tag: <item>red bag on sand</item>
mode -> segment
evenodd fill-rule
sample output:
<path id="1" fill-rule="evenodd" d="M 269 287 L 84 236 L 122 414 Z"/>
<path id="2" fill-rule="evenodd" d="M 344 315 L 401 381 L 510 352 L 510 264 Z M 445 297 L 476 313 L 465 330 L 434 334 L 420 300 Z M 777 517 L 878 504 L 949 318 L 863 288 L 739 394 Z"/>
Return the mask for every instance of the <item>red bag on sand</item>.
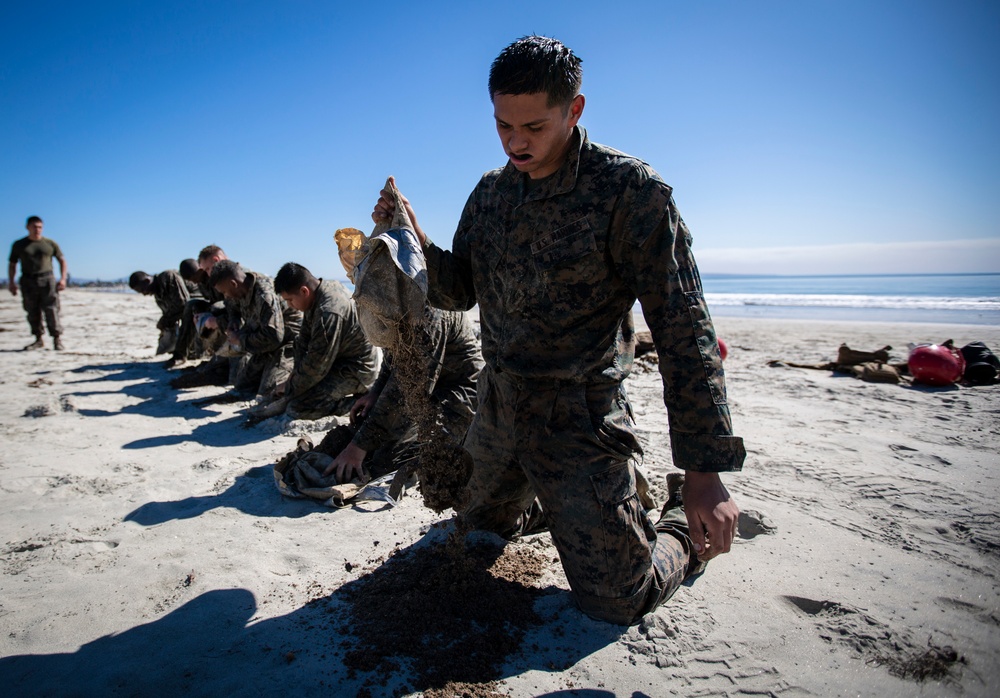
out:
<path id="1" fill-rule="evenodd" d="M 915 381 L 924 384 L 934 386 L 943 386 L 952 385 L 962 378 L 965 368 L 965 361 L 960 351 L 954 347 L 953 340 L 948 340 L 941 345 L 933 344 L 922 344 L 914 346 L 910 351 L 908 361 L 908 368 Z"/>

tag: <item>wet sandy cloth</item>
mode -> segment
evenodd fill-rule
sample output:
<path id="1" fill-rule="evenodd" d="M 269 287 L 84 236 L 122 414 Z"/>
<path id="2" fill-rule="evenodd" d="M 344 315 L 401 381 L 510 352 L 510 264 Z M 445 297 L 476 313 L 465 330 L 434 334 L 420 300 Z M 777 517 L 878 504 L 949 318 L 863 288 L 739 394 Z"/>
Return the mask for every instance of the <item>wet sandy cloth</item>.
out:
<path id="1" fill-rule="evenodd" d="M 395 195 L 397 200 L 393 219 L 377 224 L 370 238 L 364 241 L 359 252 L 355 255 L 356 263 L 353 269 L 347 270 L 355 284 L 354 299 L 357 303 L 359 320 L 367 337 L 375 345 L 383 348 L 395 346 L 399 340 L 400 323 L 407 323 L 414 326 L 422 324 L 428 286 L 426 265 L 423 251 L 395 188 L 388 180 L 385 187 Z"/>
<path id="2" fill-rule="evenodd" d="M 324 471 L 335 459 L 329 452 L 334 450 L 338 453 L 354 434 L 350 427 L 342 426 L 331 431 L 318 448 L 306 437 L 300 438 L 295 449 L 284 456 L 274 467 L 274 478 L 276 487 L 281 494 L 293 498 L 307 498 L 316 500 L 326 506 L 340 508 L 351 506 L 354 502 L 370 500 L 381 501 L 394 505 L 396 500 L 388 495 L 388 482 L 392 477 L 391 473 L 373 480 L 366 475 L 345 483 L 338 483 L 334 474 L 323 476 Z"/>

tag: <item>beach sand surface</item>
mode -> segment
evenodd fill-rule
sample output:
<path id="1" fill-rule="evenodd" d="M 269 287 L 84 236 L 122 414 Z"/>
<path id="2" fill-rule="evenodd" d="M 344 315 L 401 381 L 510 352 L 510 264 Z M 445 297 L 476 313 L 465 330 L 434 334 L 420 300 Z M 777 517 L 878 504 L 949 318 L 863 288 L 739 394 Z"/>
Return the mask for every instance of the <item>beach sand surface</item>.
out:
<path id="1" fill-rule="evenodd" d="M 271 420 L 242 429 L 244 403 L 196 407 L 194 401 L 223 392 L 217 386 L 177 392 L 155 351 L 157 310 L 152 300 L 133 294 L 72 289 L 61 295 L 67 351 L 20 351 L 31 340 L 18 297 L 0 299 L 0 433 L 0 691 L 4 695 L 381 695 L 368 677 L 345 670 L 342 658 L 345 629 L 329 622 L 343 610 L 337 590 L 378 570 L 393 549 L 418 549 L 451 518 L 426 509 L 415 490 L 394 507 L 373 501 L 340 510 L 278 495 L 271 466 L 306 434 L 317 442 L 336 421 L 302 422 Z M 502 695 L 607 697 L 741 695 L 810 696 L 994 696 L 1000 686 L 1000 386 L 936 388 L 868 383 L 822 371 L 768 365 L 773 359 L 814 364 L 833 360 L 841 342 L 866 351 L 892 344 L 892 357 L 905 360 L 907 342 L 980 341 L 1000 351 L 1000 327 L 786 321 L 720 317 L 715 324 L 730 348 L 726 366 L 733 423 L 749 453 L 744 471 L 723 476 L 744 515 L 733 551 L 709 563 L 708 571 L 636 627 L 624 628 L 590 620 L 574 608 L 549 538 L 543 534 L 512 544 L 536 551 L 549 560 L 541 582 L 549 591 L 535 603 L 541 621 L 506 660 L 494 690 Z M 661 383 L 655 366 L 641 361 L 627 383 L 645 453 L 642 466 L 660 503 L 672 467 Z M 404 664 L 384 682 L 385 695 L 414 684 Z"/>

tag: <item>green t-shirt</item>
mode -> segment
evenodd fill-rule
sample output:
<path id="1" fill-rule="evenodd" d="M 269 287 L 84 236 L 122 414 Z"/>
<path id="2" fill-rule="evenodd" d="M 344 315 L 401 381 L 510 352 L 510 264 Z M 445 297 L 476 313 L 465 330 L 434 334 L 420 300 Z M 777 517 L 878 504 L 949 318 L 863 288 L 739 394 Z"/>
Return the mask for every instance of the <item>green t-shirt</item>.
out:
<path id="1" fill-rule="evenodd" d="M 62 253 L 57 243 L 50 239 L 43 237 L 38 240 L 31 240 L 28 236 L 14 242 L 9 259 L 11 263 L 20 262 L 22 275 L 27 276 L 53 271 L 52 261 L 53 257 L 62 258 Z"/>

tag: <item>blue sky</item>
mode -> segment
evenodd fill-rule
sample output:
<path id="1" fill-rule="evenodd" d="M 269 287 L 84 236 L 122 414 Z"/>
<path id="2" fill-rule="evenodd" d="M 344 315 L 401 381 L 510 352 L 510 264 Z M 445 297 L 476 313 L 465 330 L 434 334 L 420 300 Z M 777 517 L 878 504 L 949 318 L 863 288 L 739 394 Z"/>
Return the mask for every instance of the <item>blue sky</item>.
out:
<path id="1" fill-rule="evenodd" d="M 23 235 L 27 215 L 42 215 L 47 234 L 62 244 L 74 277 L 107 279 L 170 268 L 212 242 L 251 268 L 273 274 L 284 261 L 299 261 L 323 276 L 343 278 L 331 234 L 339 227 L 372 228 L 369 213 L 386 176 L 393 173 L 431 238 L 447 248 L 466 198 L 482 172 L 504 164 L 486 88 L 487 69 L 497 52 L 520 35 L 536 33 L 559 37 L 583 58 L 586 108 L 582 121 L 592 139 L 643 158 L 673 186 L 679 209 L 695 235 L 695 251 L 703 273 L 821 273 L 1000 272 L 1000 2 L 893 1 L 543 2 L 467 3 L 386 0 L 380 3 L 286 2 L 7 2 L 0 7 L 0 218 L 9 242 Z"/>

